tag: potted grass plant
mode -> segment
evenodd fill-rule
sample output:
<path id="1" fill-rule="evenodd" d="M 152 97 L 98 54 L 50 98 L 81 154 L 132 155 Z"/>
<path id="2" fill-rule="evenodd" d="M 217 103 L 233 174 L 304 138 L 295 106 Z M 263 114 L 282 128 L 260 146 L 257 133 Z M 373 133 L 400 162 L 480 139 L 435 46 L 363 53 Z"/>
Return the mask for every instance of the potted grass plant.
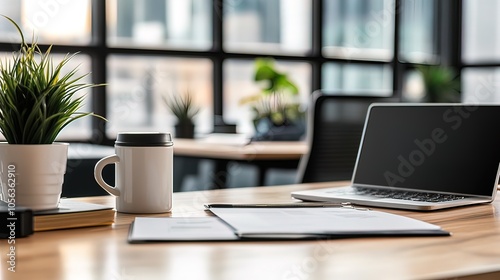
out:
<path id="1" fill-rule="evenodd" d="M 177 118 L 177 122 L 175 126 L 175 138 L 194 138 L 194 130 L 195 128 L 194 119 L 198 114 L 200 112 L 201 108 L 194 103 L 193 97 L 189 91 L 184 94 L 176 94 L 169 96 L 163 95 L 162 97 L 167 107 L 172 114 Z"/>
<path id="2" fill-rule="evenodd" d="M 98 116 L 92 113 L 80 112 L 85 96 L 77 97 L 76 93 L 81 90 L 96 86 L 92 84 L 86 84 L 81 81 L 86 75 L 77 76 L 77 68 L 63 74 L 63 69 L 74 55 L 68 55 L 58 64 L 54 63 L 51 56 L 51 46 L 43 53 L 34 40 L 30 45 L 26 43 L 23 33 L 17 23 L 8 17 L 3 16 L 17 28 L 21 39 L 20 49 L 13 53 L 12 58 L 0 62 L 0 132 L 5 138 L 6 142 L 0 143 L 0 158 L 2 199 L 8 203 L 9 207 L 22 206 L 37 210 L 53 209 L 58 207 L 67 161 L 68 143 L 62 143 L 54 142 L 59 133 L 69 124 L 78 119 L 91 115 Z"/>

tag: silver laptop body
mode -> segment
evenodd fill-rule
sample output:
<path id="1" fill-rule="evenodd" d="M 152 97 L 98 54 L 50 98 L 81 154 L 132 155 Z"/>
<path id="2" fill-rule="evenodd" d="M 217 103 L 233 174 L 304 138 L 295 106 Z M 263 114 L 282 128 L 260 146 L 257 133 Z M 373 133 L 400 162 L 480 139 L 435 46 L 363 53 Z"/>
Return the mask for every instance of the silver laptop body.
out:
<path id="1" fill-rule="evenodd" d="M 348 202 L 360 205 L 425 211 L 490 202 L 494 200 L 497 189 L 500 166 L 500 105 L 456 104 L 418 104 L 399 103 L 395 104 L 372 104 L 368 110 L 361 142 L 350 186 L 291 192 L 293 198 L 308 201 L 337 202 Z"/>

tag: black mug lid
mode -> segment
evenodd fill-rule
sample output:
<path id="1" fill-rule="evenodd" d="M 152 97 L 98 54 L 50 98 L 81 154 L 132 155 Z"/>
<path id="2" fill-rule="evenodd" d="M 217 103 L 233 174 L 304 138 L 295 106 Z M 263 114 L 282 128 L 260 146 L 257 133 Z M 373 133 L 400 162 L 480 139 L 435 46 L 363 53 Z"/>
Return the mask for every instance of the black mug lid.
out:
<path id="1" fill-rule="evenodd" d="M 172 137 L 170 133 L 150 132 L 123 132 L 118 134 L 115 142 L 115 146 L 173 146 Z"/>

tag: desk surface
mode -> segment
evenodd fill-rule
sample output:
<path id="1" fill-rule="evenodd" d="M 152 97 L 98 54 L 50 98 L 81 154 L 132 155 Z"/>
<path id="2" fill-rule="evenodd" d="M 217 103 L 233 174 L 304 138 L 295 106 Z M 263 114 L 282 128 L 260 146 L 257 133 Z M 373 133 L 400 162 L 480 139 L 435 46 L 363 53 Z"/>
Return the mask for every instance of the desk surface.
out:
<path id="1" fill-rule="evenodd" d="M 114 226 L 97 227 L 36 233 L 30 237 L 16 240 L 16 273 L 7 271 L 7 240 L 1 240 L 1 279 L 231 279 L 429 279 L 462 277 L 466 279 L 500 279 L 500 196 L 497 200 L 491 204 L 427 213 L 391 210 L 390 212 L 406 215 L 439 225 L 454 234 L 450 237 L 420 237 L 343 239 L 326 241 L 213 242 L 130 244 L 126 242 L 129 225 L 135 216 L 117 213 Z M 332 186 L 341 183 L 320 183 L 299 185 L 218 190 L 198 192 L 174 193 L 174 209 L 170 216 L 205 216 L 202 204 L 210 202 L 286 202 L 291 200 L 290 191 L 302 189 Z M 108 205 L 114 204 L 112 197 L 95 197 L 82 199 Z"/>
<path id="2" fill-rule="evenodd" d="M 202 140 L 192 139 L 174 139 L 174 155 L 198 157 L 218 159 L 239 160 L 275 160 L 300 159 L 301 156 L 307 152 L 307 146 L 306 142 L 300 141 L 284 141 L 262 142 L 253 142 L 247 145 L 241 145 L 225 143 L 215 143 Z"/>

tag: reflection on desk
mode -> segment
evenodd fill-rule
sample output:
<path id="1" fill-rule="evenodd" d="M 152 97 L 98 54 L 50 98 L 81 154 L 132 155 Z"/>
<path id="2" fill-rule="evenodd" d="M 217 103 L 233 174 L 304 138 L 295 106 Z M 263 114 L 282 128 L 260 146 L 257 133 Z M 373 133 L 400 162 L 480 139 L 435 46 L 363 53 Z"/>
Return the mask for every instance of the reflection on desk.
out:
<path id="1" fill-rule="evenodd" d="M 142 244 L 127 244 L 127 236 L 130 224 L 137 215 L 117 213 L 114 226 L 96 227 L 35 233 L 30 237 L 16 239 L 16 273 L 8 271 L 7 241 L 2 245 L 1 268 L 1 279 L 215 279 L 226 280 L 265 279 L 373 279 L 378 277 L 384 279 L 500 279 L 500 196 L 493 203 L 428 213 L 397 210 L 377 209 L 418 219 L 438 225 L 454 234 L 450 238 L 434 237 L 360 238 L 353 239 L 265 242 L 191 242 Z M 152 216 L 196 217 L 210 215 L 204 210 L 203 203 L 268 203 L 291 202 L 290 192 L 299 190 L 342 185 L 347 182 L 327 183 L 175 193 L 172 213 Z M 113 197 L 78 198 L 82 200 L 114 206 Z"/>

